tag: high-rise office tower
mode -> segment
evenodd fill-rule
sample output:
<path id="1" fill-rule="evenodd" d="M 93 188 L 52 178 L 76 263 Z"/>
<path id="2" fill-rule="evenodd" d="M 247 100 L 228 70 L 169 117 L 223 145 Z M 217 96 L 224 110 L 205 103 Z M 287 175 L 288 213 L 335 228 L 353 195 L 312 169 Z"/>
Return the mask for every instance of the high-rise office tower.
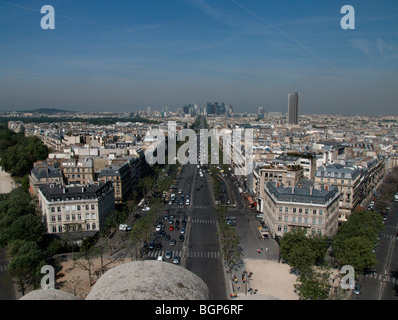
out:
<path id="1" fill-rule="evenodd" d="M 289 93 L 288 98 L 288 123 L 291 124 L 298 124 L 298 113 L 299 97 L 299 93 L 296 91 L 292 93 Z"/>

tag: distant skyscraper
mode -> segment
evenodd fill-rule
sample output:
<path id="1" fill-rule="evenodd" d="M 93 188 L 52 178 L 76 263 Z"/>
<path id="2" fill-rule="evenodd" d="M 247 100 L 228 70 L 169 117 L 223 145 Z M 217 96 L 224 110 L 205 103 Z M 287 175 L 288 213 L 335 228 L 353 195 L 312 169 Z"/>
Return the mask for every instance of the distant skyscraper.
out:
<path id="1" fill-rule="evenodd" d="M 288 123 L 291 124 L 298 124 L 298 113 L 299 97 L 299 93 L 296 91 L 292 93 L 289 93 L 288 98 Z"/>

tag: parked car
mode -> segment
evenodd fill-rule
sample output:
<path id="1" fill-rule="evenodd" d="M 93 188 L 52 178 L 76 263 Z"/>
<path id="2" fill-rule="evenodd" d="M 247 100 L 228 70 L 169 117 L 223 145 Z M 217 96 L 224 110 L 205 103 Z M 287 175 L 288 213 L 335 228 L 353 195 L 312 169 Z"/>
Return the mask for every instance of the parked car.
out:
<path id="1" fill-rule="evenodd" d="M 170 259 L 172 256 L 172 251 L 167 251 L 165 255 L 166 260 L 167 259 Z"/>
<path id="2" fill-rule="evenodd" d="M 163 225 L 159 224 L 157 225 L 155 230 L 157 231 L 161 231 L 162 230 L 162 226 Z"/>
<path id="3" fill-rule="evenodd" d="M 170 244 L 172 246 L 174 246 L 176 243 L 177 242 L 173 239 L 171 239 Z"/>
<path id="4" fill-rule="evenodd" d="M 182 235 L 180 235 L 178 239 L 181 243 L 182 242 L 184 241 L 184 236 Z"/>
<path id="5" fill-rule="evenodd" d="M 169 230 L 169 231 L 173 231 L 174 230 L 174 226 L 172 225 L 170 225 Z"/>
<path id="6" fill-rule="evenodd" d="M 143 208 L 142 211 L 150 211 L 150 207 L 147 206 Z"/>

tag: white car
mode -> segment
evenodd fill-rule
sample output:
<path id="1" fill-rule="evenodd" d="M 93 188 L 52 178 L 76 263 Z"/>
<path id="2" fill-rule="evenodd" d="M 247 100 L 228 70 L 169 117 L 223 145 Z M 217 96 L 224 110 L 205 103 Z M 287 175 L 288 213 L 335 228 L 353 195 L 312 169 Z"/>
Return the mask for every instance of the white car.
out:
<path id="1" fill-rule="evenodd" d="M 159 223 L 156 227 L 156 231 L 161 231 L 162 227 L 161 223 L 160 225 Z"/>
<path id="2" fill-rule="evenodd" d="M 147 206 L 143 208 L 142 211 L 150 211 L 150 207 Z"/>

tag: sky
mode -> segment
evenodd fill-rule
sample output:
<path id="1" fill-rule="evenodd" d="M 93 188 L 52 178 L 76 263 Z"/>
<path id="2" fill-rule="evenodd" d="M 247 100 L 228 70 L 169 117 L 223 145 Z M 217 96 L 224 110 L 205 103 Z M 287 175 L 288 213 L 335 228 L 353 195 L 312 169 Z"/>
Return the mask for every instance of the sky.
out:
<path id="1" fill-rule="evenodd" d="M 70 0 L 23 1 L 0 0 L 0 111 L 23 110 L 38 108 L 55 108 L 76 111 L 128 111 L 143 110 L 149 107 L 158 111 L 167 104 L 172 111 L 188 103 L 204 106 L 209 102 L 223 102 L 234 107 L 235 112 L 257 112 L 260 106 L 266 111 L 287 113 L 288 93 L 295 89 L 300 93 L 299 114 L 397 115 L 398 105 L 398 2 L 390 0 L 324 0 L 320 1 L 260 0 Z M 343 5 L 351 5 L 355 10 L 355 29 L 343 30 L 339 22 L 346 14 L 340 12 Z M 55 11 L 55 29 L 42 29 L 40 23 L 45 14 L 40 12 L 42 5 L 51 5 Z"/>

